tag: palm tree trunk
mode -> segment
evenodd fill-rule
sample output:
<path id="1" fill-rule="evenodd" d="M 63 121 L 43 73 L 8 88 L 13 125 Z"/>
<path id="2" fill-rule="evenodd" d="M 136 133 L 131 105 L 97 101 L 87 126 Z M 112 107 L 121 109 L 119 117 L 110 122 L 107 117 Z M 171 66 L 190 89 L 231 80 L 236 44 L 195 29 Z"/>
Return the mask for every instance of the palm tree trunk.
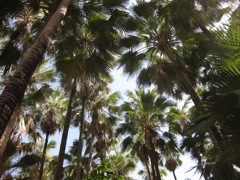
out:
<path id="1" fill-rule="evenodd" d="M 44 146 L 42 157 L 40 169 L 39 174 L 39 180 L 42 180 L 43 173 L 45 160 L 46 153 L 48 142 L 49 137 L 49 133 L 47 130 L 46 135 Z"/>
<path id="2" fill-rule="evenodd" d="M 196 92 L 192 84 L 186 74 L 187 73 L 181 72 L 180 74 L 182 78 L 183 83 L 196 107 L 199 112 L 201 113 L 201 108 L 203 107 L 202 102 L 200 98 Z M 214 145 L 214 146 L 219 153 L 222 154 L 223 150 L 220 144 L 223 140 L 223 138 L 221 134 L 216 126 L 217 125 L 213 125 L 208 131 L 210 137 Z"/>
<path id="3" fill-rule="evenodd" d="M 177 180 L 176 173 L 175 175 L 175 170 L 173 170 L 173 175 L 175 180 Z"/>
<path id="4" fill-rule="evenodd" d="M 95 106 L 91 109 L 93 109 L 92 116 L 92 120 L 91 125 L 90 125 L 92 130 L 91 131 L 92 138 L 91 139 L 90 144 L 89 157 L 87 167 L 87 176 L 89 175 L 92 169 L 91 167 L 92 165 L 93 154 L 94 148 L 94 142 L 96 134 L 97 130 L 98 132 L 98 126 L 97 128 L 99 119 L 98 109 Z"/>
<path id="5" fill-rule="evenodd" d="M 147 172 L 149 180 L 151 180 L 151 176 L 149 167 L 147 162 L 145 162 L 145 165 Z"/>
<path id="6" fill-rule="evenodd" d="M 181 83 L 183 84 L 191 98 L 199 113 L 201 113 L 203 107 L 202 102 L 200 98 L 194 88 L 186 73 L 182 71 L 181 70 L 181 69 L 185 69 L 185 64 L 181 62 L 180 61 L 177 68 L 180 68 L 179 73 L 179 77 L 181 77 Z M 217 125 L 213 125 L 208 131 L 208 132 L 216 150 L 220 153 L 218 154 L 222 154 L 223 150 L 220 144 L 223 140 L 222 134 L 220 132 L 216 126 Z M 176 59 L 175 55 L 173 54 L 169 48 L 168 47 L 165 52 L 168 57 L 171 61 L 173 63 L 177 63 L 175 59 Z"/>
<path id="7" fill-rule="evenodd" d="M 155 169 L 154 162 L 152 155 L 150 155 L 150 161 L 152 172 L 152 178 L 153 180 L 157 180 L 156 177 L 156 173 Z"/>
<path id="8" fill-rule="evenodd" d="M 64 127 L 61 142 L 58 159 L 58 163 L 57 163 L 55 175 L 54 179 L 57 180 L 58 180 L 62 179 L 63 171 L 63 164 L 65 152 L 67 140 L 69 127 L 70 127 L 70 124 L 72 113 L 74 99 L 76 92 L 76 78 L 74 78 L 72 83 L 72 87 L 69 100 L 68 108 L 64 124 Z"/>
<path id="9" fill-rule="evenodd" d="M 0 140 L 0 158 L 1 160 L 4 151 L 6 147 L 8 141 L 13 131 L 17 121 L 18 115 L 20 108 L 21 107 L 17 106 L 14 112 L 12 117 L 11 118 L 11 119 L 7 125 L 6 129 L 5 129 L 3 134 Z"/>
<path id="10" fill-rule="evenodd" d="M 92 159 L 94 149 L 94 145 L 95 133 L 93 133 L 92 136 L 90 144 L 89 156 L 87 166 L 86 170 L 87 168 L 87 178 L 88 176 L 91 172 L 92 168 L 91 169 L 92 164 L 92 160 L 93 158 Z"/>
<path id="11" fill-rule="evenodd" d="M 154 165 L 155 167 L 157 180 L 161 180 L 160 172 L 158 162 L 158 157 L 157 159 L 155 155 L 154 161 Z M 156 155 L 156 152 L 155 153 Z"/>
<path id="12" fill-rule="evenodd" d="M 72 0 L 63 0 L 53 15 L 39 35 L 29 50 L 23 58 L 22 62 L 16 70 L 16 71 L 13 75 L 9 80 L 4 89 L 0 97 L 0 139 L 7 125 L 8 124 L 16 106 L 22 100 L 28 84 L 33 74 L 37 67 L 40 63 L 47 48 L 61 21 L 66 14 L 68 7 Z"/>
<path id="13" fill-rule="evenodd" d="M 149 138 L 150 147 L 151 151 L 151 155 L 153 160 L 155 172 L 156 172 L 156 178 L 157 180 L 161 180 L 161 179 L 158 163 L 158 156 L 156 154 L 155 147 L 152 141 L 152 138 Z"/>
<path id="14" fill-rule="evenodd" d="M 79 141 L 78 150 L 77 165 L 76 176 L 76 180 L 81 180 L 82 176 L 82 159 L 83 139 L 84 124 L 85 114 L 85 101 L 86 103 L 85 97 L 83 97 L 82 102 L 81 117 L 80 122 L 80 126 Z"/>
<path id="15" fill-rule="evenodd" d="M 151 140 L 152 139 L 148 138 L 148 142 L 150 145 L 150 161 L 152 172 L 152 178 L 153 180 L 157 180 L 156 177 L 156 173 L 154 160 L 154 156 L 155 152 L 154 154 L 152 147 L 151 146 Z"/>

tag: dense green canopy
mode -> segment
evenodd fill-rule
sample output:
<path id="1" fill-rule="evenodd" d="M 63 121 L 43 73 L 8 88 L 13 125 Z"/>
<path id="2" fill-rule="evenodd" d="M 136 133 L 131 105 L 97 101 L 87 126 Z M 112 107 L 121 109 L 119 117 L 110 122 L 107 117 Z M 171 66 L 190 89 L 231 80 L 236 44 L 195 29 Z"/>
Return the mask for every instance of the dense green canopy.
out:
<path id="1" fill-rule="evenodd" d="M 240 3 L 234 0 L 135 0 L 41 0 L 0 0 L 0 7 L 0 175 L 0 179 L 61 179 L 94 180 L 98 179 L 125 180 L 134 179 L 133 172 L 137 172 L 142 179 L 151 180 L 160 180 L 170 176 L 179 180 L 178 167 L 187 166 L 188 170 L 196 171 L 203 179 L 226 180 L 240 179 L 240 141 L 240 65 Z M 124 74 L 135 81 L 137 88 L 133 91 L 128 90 L 123 81 L 118 85 L 125 88 L 127 92 L 112 92 L 110 86 L 116 77 L 115 70 L 120 68 Z M 196 166 L 185 164 L 182 158 L 187 152 L 194 161 Z M 59 132 L 61 136 L 55 141 L 48 140 L 49 138 Z M 59 153 L 56 157 L 49 151 L 54 148 Z M 74 138 L 69 136 L 71 131 L 78 132 Z M 71 148 L 67 147 L 68 140 L 73 142 Z"/>

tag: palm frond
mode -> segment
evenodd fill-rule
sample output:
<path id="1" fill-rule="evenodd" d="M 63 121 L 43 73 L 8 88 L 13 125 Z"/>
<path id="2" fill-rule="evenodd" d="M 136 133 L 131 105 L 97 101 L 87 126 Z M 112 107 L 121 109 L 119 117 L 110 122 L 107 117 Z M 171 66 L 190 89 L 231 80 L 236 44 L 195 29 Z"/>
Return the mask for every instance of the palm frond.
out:
<path id="1" fill-rule="evenodd" d="M 140 17 L 142 17 L 146 19 L 148 19 L 148 18 L 153 16 L 154 12 L 156 9 L 156 3 L 155 1 L 151 1 L 147 2 L 143 1 L 141 2 L 139 2 L 137 6 L 133 6 L 135 7 L 133 8 L 135 13 Z"/>
<path id="2" fill-rule="evenodd" d="M 56 66 L 58 71 L 62 73 L 71 77 L 80 77 L 84 75 L 85 73 L 85 68 L 84 70 L 85 66 L 84 63 L 81 62 L 81 59 L 80 60 L 76 58 L 73 60 L 61 60 L 56 62 Z M 80 58 L 82 57 L 78 57 Z"/>
<path id="3" fill-rule="evenodd" d="M 11 166 L 12 168 L 15 167 L 22 167 L 22 168 L 26 166 L 31 166 L 37 163 L 41 162 L 41 157 L 38 156 L 34 154 L 29 154 L 31 155 L 26 155 L 22 157 L 19 161 Z"/>
<path id="4" fill-rule="evenodd" d="M 119 61 L 120 65 L 119 67 L 123 67 L 125 73 L 130 74 L 128 75 L 132 75 L 136 73 L 136 71 L 138 71 L 142 65 L 142 61 L 144 60 L 145 56 L 144 54 L 140 54 L 136 52 L 128 52 L 124 54 Z"/>
<path id="5" fill-rule="evenodd" d="M 122 150 L 125 151 L 126 151 L 133 142 L 133 137 L 129 136 L 128 136 L 125 138 L 124 139 L 121 144 Z"/>

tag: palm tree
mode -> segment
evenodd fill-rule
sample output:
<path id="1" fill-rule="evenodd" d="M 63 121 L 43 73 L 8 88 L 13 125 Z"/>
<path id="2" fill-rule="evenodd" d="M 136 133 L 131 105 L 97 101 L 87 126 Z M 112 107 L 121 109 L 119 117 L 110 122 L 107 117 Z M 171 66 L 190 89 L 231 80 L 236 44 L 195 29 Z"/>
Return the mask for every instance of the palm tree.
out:
<path id="1" fill-rule="evenodd" d="M 199 70 L 206 65 L 205 58 L 209 56 L 210 50 L 203 46 L 206 50 L 200 48 L 197 52 L 189 39 L 193 38 L 199 43 L 209 41 L 200 33 L 195 33 L 196 28 L 200 27 L 199 23 L 196 23 L 195 16 L 200 15 L 195 7 L 194 1 L 183 0 L 181 1 L 175 1 L 167 2 L 162 6 L 153 1 L 149 2 L 141 2 L 133 8 L 137 17 L 141 20 L 140 24 L 141 28 L 139 33 L 146 44 L 146 51 L 142 53 L 141 49 L 135 52 L 127 52 L 120 60 L 120 66 L 124 66 L 125 72 L 131 74 L 136 73 L 136 71 L 140 71 L 141 67 L 146 66 L 145 59 L 149 59 L 148 67 L 142 69 L 138 77 L 138 82 L 142 85 L 148 85 L 155 84 L 158 88 L 160 94 L 164 92 L 181 99 L 182 92 L 189 94 L 200 114 L 202 110 L 202 103 L 200 98 L 195 89 L 195 85 L 201 82 L 197 79 L 200 77 Z M 217 150 L 221 152 L 221 142 L 223 139 L 221 133 L 214 124 L 208 131 L 213 142 Z M 144 8 L 150 7 L 149 13 L 143 13 Z M 176 9 L 182 12 L 175 16 Z M 212 44 L 212 48 L 216 48 L 216 44 Z M 174 16 L 168 16 L 173 12 Z M 200 18 L 204 18 L 201 15 Z M 204 31 L 203 34 L 207 32 Z"/>
<path id="2" fill-rule="evenodd" d="M 175 180 L 177 180 L 177 178 L 175 172 L 175 171 L 178 165 L 177 161 L 171 156 L 169 156 L 166 161 L 165 166 L 169 171 L 172 171 L 173 175 Z"/>
<path id="3" fill-rule="evenodd" d="M 111 137 L 113 133 L 113 126 L 116 125 L 117 118 L 115 114 L 117 113 L 116 111 L 117 107 L 116 104 L 120 96 L 116 91 L 115 93 L 108 95 L 108 93 L 109 89 L 104 87 L 104 84 L 103 84 L 99 86 L 101 87 L 99 88 L 103 87 L 102 93 L 101 91 L 99 91 L 97 96 L 93 97 L 93 101 L 91 105 L 90 111 L 91 117 L 92 120 L 88 126 L 88 129 L 91 135 L 90 149 L 89 152 L 88 172 L 89 174 L 90 172 L 91 163 L 92 159 L 92 155 L 94 146 L 94 143 L 96 136 L 100 135 L 101 130 L 103 134 L 107 133 L 110 137 L 108 138 L 112 138 Z M 106 108 L 108 112 L 106 115 L 105 111 L 105 107 Z"/>
<path id="4" fill-rule="evenodd" d="M 81 122 L 77 119 L 76 120 L 75 125 L 81 128 L 79 133 L 81 138 L 74 142 L 74 152 L 72 149 L 70 153 L 74 153 L 76 157 L 71 160 L 71 164 L 66 167 L 67 171 L 71 166 L 74 170 L 73 173 L 71 169 L 71 177 L 76 177 L 74 176 L 79 174 L 75 173 L 80 169 L 80 177 L 91 177 L 92 167 L 94 166 L 95 162 L 99 162 L 98 158 L 105 162 L 105 158 L 102 154 L 106 155 L 106 151 L 107 151 L 110 145 L 113 133 L 113 128 L 116 123 L 118 119 L 112 115 L 115 105 L 114 103 L 118 97 L 118 93 L 114 93 L 108 96 L 105 91 L 110 89 L 106 88 L 107 85 L 107 81 L 104 81 L 97 86 L 94 84 L 89 87 L 85 87 L 85 92 L 88 96 L 87 100 L 85 104 L 85 108 L 84 113 L 89 115 L 91 119 L 90 123 L 85 120 Z M 81 160 L 78 167 L 77 165 L 79 161 L 79 156 Z M 104 112 L 109 108 L 110 108 L 108 113 Z M 78 126 L 82 123 L 85 126 Z M 80 121 L 82 116 L 79 116 Z M 82 101 L 82 96 L 80 96 L 80 97 Z M 81 115 L 82 111 L 79 114 Z M 84 127 L 83 129 L 80 127 Z M 76 164 L 76 166 L 73 165 Z"/>
<path id="5" fill-rule="evenodd" d="M 15 68 L 19 60 L 22 55 L 22 52 L 25 46 L 27 40 L 28 42 L 27 33 L 30 32 L 31 26 L 39 18 L 35 18 L 38 16 L 39 4 L 40 2 L 33 3 L 28 0 L 24 2 L 19 0 L 14 3 L 2 2 L 0 18 L 0 24 L 2 31 L 1 35 L 4 40 L 0 43 L 2 44 L 0 57 L 1 61 L 0 66 L 5 66 L 3 71 L 3 75 L 5 75 Z M 10 38 L 5 38 L 10 35 Z M 8 24 L 12 24 L 9 27 Z M 21 47 L 18 45 L 21 44 Z"/>
<path id="6" fill-rule="evenodd" d="M 146 93 L 140 89 L 134 93 L 128 91 L 127 94 L 130 99 L 130 102 L 126 102 L 122 105 L 122 109 L 124 116 L 125 122 L 121 124 L 119 128 L 118 127 L 115 135 L 129 133 L 127 134 L 131 134 L 125 138 L 122 143 L 123 147 L 123 150 L 128 150 L 132 149 L 131 152 L 137 155 L 147 168 L 149 175 L 149 179 L 161 179 L 160 171 L 159 166 L 159 161 L 161 165 L 162 159 L 157 149 L 161 149 L 162 155 L 167 152 L 178 152 L 174 134 L 170 131 L 168 132 L 163 130 L 161 126 L 163 126 L 166 121 L 165 113 L 167 108 L 173 105 L 172 101 L 167 101 L 167 99 L 163 97 L 157 97 L 155 89 Z M 151 175 L 147 164 L 150 159 L 151 171 Z"/>
<path id="7" fill-rule="evenodd" d="M 62 67 L 63 71 L 67 71 L 74 77 L 78 77 L 80 84 L 80 88 L 84 89 L 90 81 L 94 81 L 95 84 L 99 78 L 100 80 L 100 75 L 105 76 L 109 76 L 110 67 L 111 69 L 114 64 L 114 58 L 111 54 L 118 52 L 118 41 L 120 37 L 119 33 L 117 29 L 124 30 L 124 26 L 129 23 L 126 12 L 118 10 L 118 6 L 122 6 L 123 1 L 119 1 L 119 2 L 111 4 L 106 2 L 102 4 L 104 6 L 103 10 L 99 13 L 89 13 L 83 4 L 83 9 L 79 10 L 84 13 L 82 14 L 86 14 L 90 17 L 86 19 L 85 18 L 84 27 L 80 26 L 78 30 L 74 29 L 74 32 L 78 38 L 77 42 L 75 37 L 67 38 L 65 42 L 73 44 L 73 46 L 69 46 L 70 48 L 63 50 L 66 54 L 70 54 L 69 58 L 73 61 L 64 60 L 58 61 L 58 66 Z M 84 112 L 86 97 L 82 99 L 81 123 L 80 124 L 82 130 L 84 124 L 83 122 L 84 115 L 83 117 Z M 79 156 L 81 156 L 81 143 L 82 131 L 80 131 L 79 152 Z M 86 6 L 97 6 L 94 8 L 100 8 L 99 4 L 86 3 Z M 72 49 L 75 45 L 78 48 L 74 50 L 74 54 L 72 54 Z M 81 168 L 79 167 L 77 172 L 79 177 L 80 172 L 79 172 Z M 111 15 L 108 17 L 104 16 L 108 13 Z"/>
<path id="8" fill-rule="evenodd" d="M 12 175 L 14 175 L 16 179 L 38 179 L 39 177 L 39 167 L 42 162 L 42 158 L 41 156 L 43 149 L 44 148 L 42 143 L 39 141 L 37 142 L 37 146 L 34 150 L 35 154 L 39 154 L 39 162 L 31 166 L 25 166 L 22 170 L 17 173 L 12 173 Z M 52 179 L 53 175 L 53 166 L 52 164 L 54 160 L 54 156 L 53 158 L 49 153 L 49 149 L 54 149 L 56 146 L 56 142 L 54 141 L 50 141 L 47 146 L 46 150 L 45 161 L 45 165 L 44 172 L 42 176 L 42 179 Z"/>
<path id="9" fill-rule="evenodd" d="M 67 11 L 67 9 L 71 2 L 71 0 L 63 0 L 59 5 L 55 12 L 49 19 L 34 43 L 32 46 L 23 58 L 21 65 L 17 68 L 15 73 L 13 75 L 9 80 L 5 87 L 0 97 L 0 107 L 1 111 L 0 122 L 0 137 L 1 137 L 15 109 L 17 104 L 21 102 L 22 100 L 28 84 L 30 81 L 32 75 L 40 63 L 45 52 L 60 22 L 65 15 Z"/>
<path id="10" fill-rule="evenodd" d="M 4 133 L 4 137 L 2 138 L 0 143 L 1 149 L 0 151 L 3 152 L 6 144 L 13 130 L 14 131 L 18 131 L 19 134 L 25 133 L 28 135 L 30 135 L 31 130 L 34 130 L 34 124 L 37 123 L 33 121 L 33 118 L 29 118 L 31 113 L 35 113 L 35 111 L 36 105 L 44 101 L 49 95 L 52 90 L 48 84 L 46 83 L 50 83 L 55 81 L 55 75 L 53 71 L 51 70 L 46 70 L 43 61 L 43 65 L 39 68 L 38 68 L 33 76 L 31 81 L 28 86 L 25 97 L 21 105 L 17 106 L 12 117 L 9 125 L 7 126 L 8 130 Z M 39 88 L 37 87 L 42 86 Z M 28 111 L 25 110 L 28 109 Z M 4 86 L 4 81 L 3 84 Z"/>
<path id="11" fill-rule="evenodd" d="M 6 128 L 6 132 L 5 130 L 0 140 L 0 159 L 1 159 L 5 149 L 6 148 L 9 137 L 10 137 L 14 130 L 13 128 L 14 128 L 17 121 L 19 110 L 18 106 L 16 111 L 15 109 L 15 111 L 9 122 L 9 123 Z"/>
<path id="12" fill-rule="evenodd" d="M 57 62 L 57 66 L 58 70 L 73 77 L 74 81 L 74 86 L 72 90 L 72 93 L 74 89 L 74 94 L 71 94 L 72 99 L 75 96 L 76 90 L 77 81 L 80 82 L 82 95 L 82 100 L 81 98 L 82 103 L 81 118 L 80 128 L 83 129 L 84 115 L 85 108 L 85 104 L 87 100 L 88 83 L 88 79 L 95 79 L 95 80 L 99 78 L 101 74 L 105 76 L 108 75 L 111 64 L 105 63 L 109 60 L 103 58 L 101 52 L 97 53 L 91 50 L 93 48 L 88 46 L 91 44 L 93 40 L 92 36 L 89 36 L 89 35 L 85 30 L 79 40 L 82 41 L 82 46 L 85 48 L 82 48 L 82 52 L 81 53 L 77 52 L 80 50 L 76 49 L 78 50 L 75 52 L 80 54 L 74 57 L 73 56 L 71 60 L 61 60 Z M 69 119 L 66 118 L 65 122 L 64 129 L 65 130 L 63 135 L 65 140 L 64 141 L 62 140 L 59 154 L 59 161 L 60 161 L 57 167 L 61 166 L 62 168 L 63 162 L 63 158 L 60 158 L 64 155 L 67 137 L 67 132 L 69 127 L 71 116 L 70 114 L 68 117 Z M 72 108 L 67 112 L 72 113 Z M 81 133 L 84 132 L 80 130 L 80 137 L 82 136 Z M 109 56 L 111 61 L 111 56 L 107 54 Z M 87 50 L 89 48 L 91 51 Z M 80 142 L 79 140 L 80 144 L 81 146 L 81 140 Z M 56 173 L 56 175 L 58 174 L 60 173 Z M 56 172 L 60 172 L 60 169 L 59 171 Z"/>
<path id="13" fill-rule="evenodd" d="M 232 23 L 232 24 L 225 29 L 221 29 L 216 35 L 220 42 L 224 42 L 224 46 L 228 46 L 230 53 L 224 56 L 219 56 L 220 60 L 216 62 L 217 64 L 214 74 L 211 74 L 212 79 L 209 83 L 209 90 L 206 94 L 204 105 L 206 110 L 203 115 L 197 118 L 193 123 L 193 127 L 191 128 L 191 132 L 195 132 L 200 136 L 206 132 L 206 129 L 214 123 L 217 123 L 223 135 L 224 141 L 224 150 L 222 154 L 218 154 L 218 157 L 215 157 L 211 164 L 209 168 L 209 175 L 216 179 L 238 179 L 240 175 L 238 171 L 236 170 L 239 166 L 239 156 L 237 152 L 239 149 L 239 141 L 238 143 L 239 135 L 238 129 L 239 125 L 239 102 L 236 100 L 238 96 L 239 82 L 239 73 L 238 56 L 235 55 L 238 50 L 239 52 L 238 38 L 239 37 L 234 35 L 239 32 L 238 27 L 234 25 L 234 17 Z"/>
<path id="14" fill-rule="evenodd" d="M 91 170 L 90 170 L 92 162 L 94 148 L 94 144 L 102 144 L 100 149 L 96 147 L 99 151 L 99 153 L 104 154 L 103 149 L 105 149 L 106 144 L 104 143 L 107 135 L 106 134 L 110 135 L 113 134 L 112 129 L 118 119 L 112 115 L 114 107 L 115 107 L 113 103 L 116 103 L 119 96 L 116 92 L 108 96 L 109 90 L 107 85 L 112 78 L 105 78 L 101 77 L 103 78 L 98 80 L 98 84 L 90 84 L 90 82 L 87 84 L 82 84 L 81 89 L 81 95 L 80 95 L 82 102 L 83 100 L 86 102 L 82 103 L 81 111 L 80 120 L 79 151 L 78 152 L 78 164 L 77 171 L 82 169 L 81 164 L 83 145 L 83 133 L 86 126 L 85 119 L 83 119 L 85 113 L 88 112 L 91 117 L 91 121 L 87 125 L 87 129 L 89 130 L 88 135 L 90 136 L 89 147 L 89 154 L 88 161 L 86 166 L 87 176 Z M 107 116 L 103 109 L 108 109 L 109 113 Z M 96 140 L 97 138 L 97 142 L 95 142 Z M 111 139 L 111 137 L 108 138 Z"/>
<path id="15" fill-rule="evenodd" d="M 72 83 L 72 85 L 69 99 L 67 111 L 64 123 L 62 136 L 59 153 L 57 167 L 56 165 L 55 177 L 53 177 L 57 180 L 57 179 L 61 179 L 62 175 L 63 167 L 63 163 L 65 151 L 67 139 L 69 127 L 70 127 L 70 123 L 72 114 L 73 105 L 74 101 L 74 97 L 76 93 L 76 78 L 73 78 Z"/>
<path id="16" fill-rule="evenodd" d="M 25 143 L 21 143 L 21 138 L 19 134 L 17 135 L 16 135 L 13 133 L 10 138 L 7 144 L 7 145 L 0 162 L 0 176 L 1 178 L 6 174 L 9 172 L 14 169 L 18 169 L 22 170 L 29 167 L 33 166 L 41 162 L 41 158 L 36 154 L 33 152 L 30 153 L 30 154 L 26 151 L 27 149 L 28 143 L 24 144 Z M 20 152 L 22 152 L 22 155 L 20 155 Z"/>
<path id="17" fill-rule="evenodd" d="M 40 125 L 42 132 L 46 134 L 45 142 L 44 144 L 42 156 L 42 160 L 39 173 L 39 180 L 43 179 L 42 178 L 46 153 L 48 142 L 49 136 L 55 134 L 55 133 L 59 127 L 60 122 L 63 117 L 62 113 L 65 108 L 65 98 L 61 97 L 61 90 L 57 89 L 52 96 L 49 97 L 44 104 L 45 108 L 47 108 L 45 111 L 46 111 L 43 115 L 40 122 Z M 42 106 L 41 111 L 44 111 L 44 106 L 43 108 Z"/>
<path id="18" fill-rule="evenodd" d="M 55 109 L 50 109 L 47 115 L 46 114 L 46 119 L 42 120 L 41 123 L 41 127 L 42 131 L 46 134 L 44 146 L 42 158 L 42 160 L 39 173 L 39 180 L 43 179 L 42 178 L 44 167 L 45 158 L 46 152 L 48 141 L 49 135 L 51 135 L 55 133 L 57 129 L 57 124 L 55 120 L 54 121 L 54 116 L 56 116 L 56 114 Z"/>

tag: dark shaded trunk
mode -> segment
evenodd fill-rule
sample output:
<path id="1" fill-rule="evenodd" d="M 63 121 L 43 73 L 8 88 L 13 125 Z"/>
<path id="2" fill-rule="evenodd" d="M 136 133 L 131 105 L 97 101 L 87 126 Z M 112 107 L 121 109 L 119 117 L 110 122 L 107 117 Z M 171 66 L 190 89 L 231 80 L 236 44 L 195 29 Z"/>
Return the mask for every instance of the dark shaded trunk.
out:
<path id="1" fill-rule="evenodd" d="M 144 162 L 147 172 L 149 180 L 151 180 L 151 175 L 149 167 L 147 162 Z"/>
<path id="2" fill-rule="evenodd" d="M 154 154 L 152 147 L 151 146 L 151 138 L 146 139 L 148 140 L 148 144 L 150 145 L 150 155 L 149 153 L 151 167 L 152 171 L 152 179 L 154 180 L 158 180 L 156 179 L 157 175 L 156 177 L 155 163 L 154 160 L 154 156 L 155 152 Z"/>
<path id="3" fill-rule="evenodd" d="M 157 180 L 161 180 L 160 172 L 158 162 L 158 157 L 157 159 L 155 155 L 154 162 L 154 164 L 156 172 L 156 176 Z M 156 155 L 156 151 L 155 154 Z"/>
<path id="4" fill-rule="evenodd" d="M 23 98 L 25 92 L 32 76 L 37 67 L 40 63 L 47 48 L 53 36 L 56 31 L 58 26 L 65 15 L 68 7 L 72 0 L 63 0 L 56 11 L 48 22 L 45 27 L 41 32 L 36 40 L 29 50 L 23 58 L 22 62 L 16 70 L 16 71 L 13 75 L 9 80 L 4 89 L 0 97 L 0 139 L 6 127 L 9 122 L 14 110 L 18 103 L 20 103 Z"/>
<path id="5" fill-rule="evenodd" d="M 83 97 L 82 102 L 81 116 L 80 123 L 80 128 L 79 139 L 78 150 L 77 165 L 76 176 L 76 180 L 81 180 L 83 175 L 82 168 L 82 156 L 83 142 L 83 138 L 84 124 L 85 116 L 84 118 L 85 114 L 85 105 L 86 99 L 84 98 Z"/>
<path id="6" fill-rule="evenodd" d="M 155 169 L 154 162 L 152 155 L 150 155 L 150 161 L 152 172 L 152 178 L 153 180 L 157 180 L 156 177 Z"/>
<path id="7" fill-rule="evenodd" d="M 58 180 L 62 179 L 63 173 L 63 164 L 65 152 L 67 140 L 70 124 L 72 113 L 74 99 L 76 92 L 76 78 L 73 79 L 72 87 L 70 95 L 68 107 L 66 116 L 65 120 L 64 125 L 62 136 L 60 148 L 58 158 L 58 162 L 56 168 L 54 180 Z"/>
<path id="8" fill-rule="evenodd" d="M 91 171 L 92 161 L 93 157 L 91 156 L 93 156 L 94 146 L 94 142 L 96 134 L 99 130 L 98 125 L 99 127 L 99 117 L 98 110 L 96 106 L 95 105 L 92 109 L 92 121 L 90 126 L 91 132 L 92 137 L 91 138 L 90 144 L 89 157 L 87 167 L 87 175 L 89 175 Z"/>
<path id="9" fill-rule="evenodd" d="M 190 96 L 199 113 L 201 114 L 203 109 L 203 105 L 202 102 L 190 80 L 186 73 L 185 74 L 184 69 L 186 69 L 186 65 L 182 62 L 180 61 L 177 63 L 176 60 L 176 55 L 172 53 L 170 49 L 168 47 L 165 52 L 168 57 L 171 61 L 173 63 L 177 64 L 177 67 L 179 70 L 178 70 L 180 82 L 185 88 L 187 92 Z M 209 128 L 208 132 L 216 150 L 221 154 L 223 152 L 223 148 L 221 147 L 221 143 L 223 140 L 222 134 L 220 132 L 216 125 L 213 125 L 213 126 Z M 206 28 L 202 27 L 204 31 L 206 31 L 205 33 L 207 33 L 207 30 Z"/>
<path id="10" fill-rule="evenodd" d="M 5 129 L 3 134 L 0 140 L 0 158 L 1 160 L 4 151 L 6 147 L 8 141 L 11 135 L 12 134 L 16 124 L 18 117 L 20 109 L 20 108 L 21 107 L 17 106 L 14 112 L 12 117 L 11 118 L 11 119 L 7 125 L 6 129 Z"/>
<path id="11" fill-rule="evenodd" d="M 48 142 L 49 137 L 49 133 L 47 130 L 46 135 L 44 146 L 42 157 L 40 168 L 39 175 L 39 180 L 42 180 L 43 173 L 45 160 L 46 153 Z"/>
<path id="12" fill-rule="evenodd" d="M 91 173 L 92 169 L 91 166 L 92 168 L 92 162 L 93 156 L 92 158 L 93 154 L 94 148 L 95 133 L 93 134 L 92 135 L 92 136 L 90 144 L 89 156 L 87 166 L 86 170 L 87 168 L 87 176 Z"/>
<path id="13" fill-rule="evenodd" d="M 149 142 L 151 151 L 152 160 L 154 165 L 155 173 L 156 175 L 155 176 L 156 180 L 161 180 L 160 171 L 159 172 L 158 160 L 159 162 L 157 154 L 155 150 L 155 147 L 152 141 L 152 138 L 149 138 Z"/>
<path id="14" fill-rule="evenodd" d="M 184 84 L 186 89 L 187 89 L 188 93 L 190 96 L 199 113 L 201 113 L 203 109 L 202 109 L 203 107 L 202 102 L 200 98 L 196 92 L 192 84 L 186 74 L 182 72 L 180 75 L 181 75 L 183 83 Z M 223 142 L 223 138 L 221 134 L 216 126 L 217 125 L 213 125 L 208 131 L 210 137 L 214 145 L 214 146 L 219 153 L 220 154 L 222 154 L 223 150 L 223 148 L 221 146 L 221 142 Z"/>
<path id="15" fill-rule="evenodd" d="M 211 40 L 214 45 L 216 41 L 217 42 L 215 37 L 214 34 L 209 31 L 204 25 L 200 24 L 199 26 L 205 36 L 209 38 Z"/>
<path id="16" fill-rule="evenodd" d="M 175 180 L 177 180 L 176 173 L 175 175 L 175 170 L 173 170 L 173 175 Z"/>

